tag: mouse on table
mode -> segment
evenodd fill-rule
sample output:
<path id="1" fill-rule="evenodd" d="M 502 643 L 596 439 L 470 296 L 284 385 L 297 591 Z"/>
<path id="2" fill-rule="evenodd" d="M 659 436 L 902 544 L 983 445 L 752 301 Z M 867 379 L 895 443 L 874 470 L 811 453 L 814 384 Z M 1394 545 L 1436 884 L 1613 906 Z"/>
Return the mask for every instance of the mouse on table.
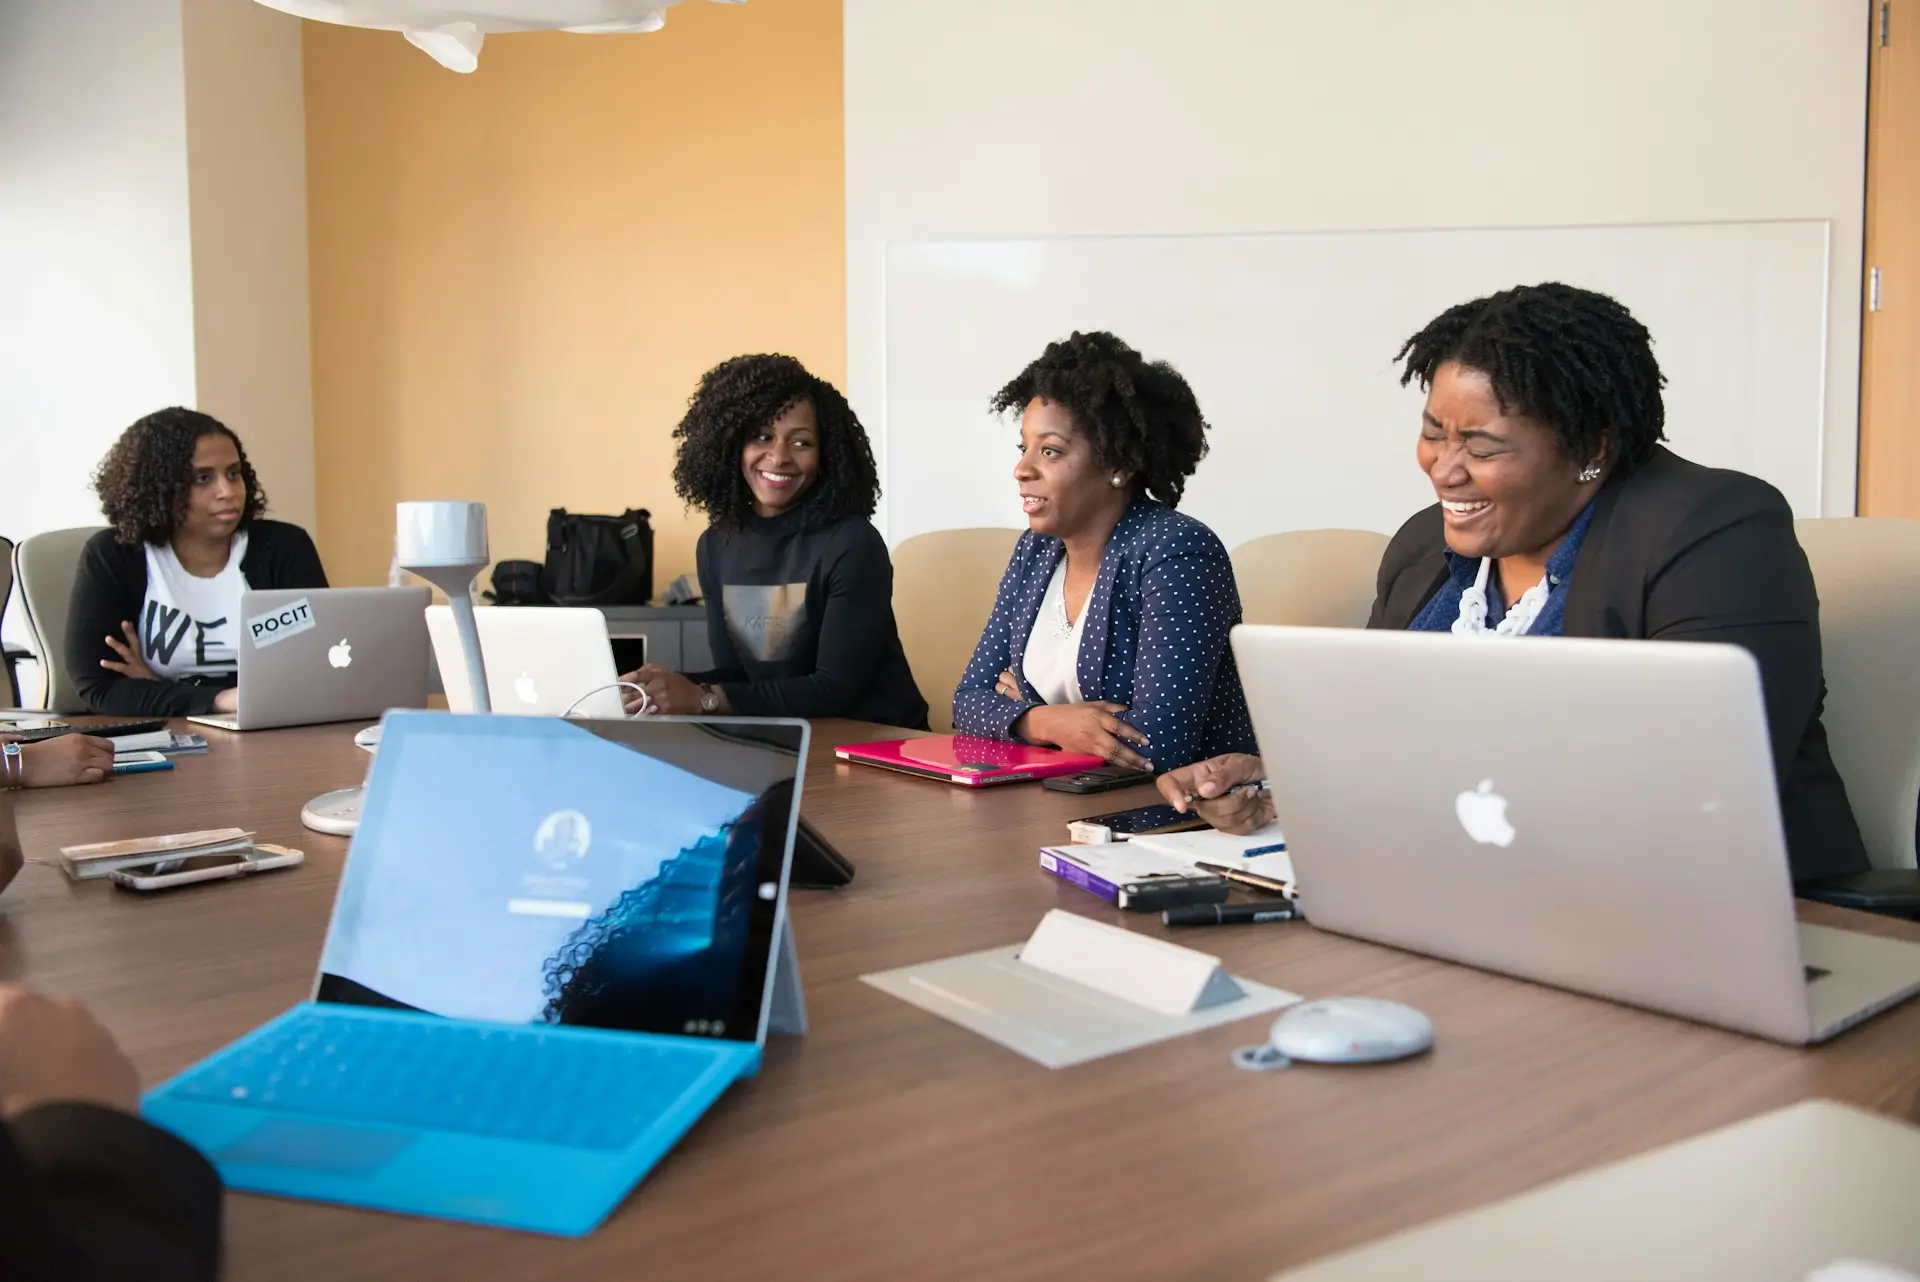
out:
<path id="1" fill-rule="evenodd" d="M 1271 1028 L 1268 1044 L 1236 1051 L 1235 1060 L 1241 1067 L 1257 1069 L 1279 1068 L 1294 1060 L 1321 1063 L 1374 1063 L 1405 1058 L 1428 1050 L 1434 1042 L 1434 1026 L 1429 1018 L 1411 1007 L 1380 999 L 1360 997 L 1334 997 L 1296 1004 L 1280 1015 Z"/>

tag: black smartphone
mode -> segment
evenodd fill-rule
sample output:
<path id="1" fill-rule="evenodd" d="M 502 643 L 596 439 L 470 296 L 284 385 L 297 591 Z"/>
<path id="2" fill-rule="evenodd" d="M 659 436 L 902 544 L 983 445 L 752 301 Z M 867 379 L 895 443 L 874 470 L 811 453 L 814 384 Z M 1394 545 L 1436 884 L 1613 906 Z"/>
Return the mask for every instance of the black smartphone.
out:
<path id="1" fill-rule="evenodd" d="M 1202 830 L 1211 825 L 1193 813 L 1183 814 L 1169 804 L 1161 803 L 1080 819 L 1076 823 L 1106 827 L 1113 839 L 1152 834 Z"/>
<path id="2" fill-rule="evenodd" d="M 1840 906 L 1887 915 L 1910 917 L 1920 914 L 1920 872 L 1909 868 L 1880 868 L 1858 873 L 1824 878 L 1798 884 L 1794 891 L 1799 897 Z"/>
<path id="3" fill-rule="evenodd" d="M 1042 785 L 1045 789 L 1074 794 L 1090 794 L 1110 791 L 1153 781 L 1154 775 L 1151 771 L 1140 771 L 1118 766 L 1108 766 L 1069 775 L 1052 777 L 1043 781 Z"/>

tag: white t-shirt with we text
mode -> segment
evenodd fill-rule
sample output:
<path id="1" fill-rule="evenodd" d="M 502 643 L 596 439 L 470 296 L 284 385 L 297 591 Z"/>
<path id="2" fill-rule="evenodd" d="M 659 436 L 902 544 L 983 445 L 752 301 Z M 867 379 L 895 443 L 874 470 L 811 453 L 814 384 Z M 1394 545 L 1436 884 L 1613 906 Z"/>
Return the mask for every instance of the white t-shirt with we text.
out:
<path id="1" fill-rule="evenodd" d="M 249 542 L 246 530 L 234 535 L 225 567 L 211 579 L 193 576 L 181 564 L 171 545 L 146 544 L 147 588 L 138 627 L 142 655 L 150 669 L 161 679 L 176 680 L 198 676 L 224 676 L 236 673 L 241 597 L 248 585 L 240 567 Z"/>

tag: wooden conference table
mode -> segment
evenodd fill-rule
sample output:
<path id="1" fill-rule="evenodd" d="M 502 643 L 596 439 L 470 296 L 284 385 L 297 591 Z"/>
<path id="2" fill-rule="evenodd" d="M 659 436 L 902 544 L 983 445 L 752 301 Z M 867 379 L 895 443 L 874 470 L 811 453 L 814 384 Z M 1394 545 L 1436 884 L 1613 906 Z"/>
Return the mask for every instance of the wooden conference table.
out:
<path id="1" fill-rule="evenodd" d="M 1807 1097 L 1828 1096 L 1920 1121 L 1920 1003 L 1910 1003 L 1815 1051 L 1797 1051 L 1290 925 L 1228 927 L 1180 935 L 1245 975 L 1308 995 L 1359 993 L 1404 1000 L 1429 1012 L 1440 1032 L 1433 1054 L 1393 1066 L 1248 1074 L 1230 1065 L 1229 1051 L 1265 1035 L 1262 1018 L 1052 1072 L 858 982 L 861 973 L 1019 941 L 1055 906 L 1159 932 L 1158 920 L 1121 914 L 1036 869 L 1037 847 L 1063 840 L 1068 819 L 1146 800 L 1145 791 L 1081 798 L 1023 786 L 977 793 L 834 762 L 831 744 L 886 736 L 872 726 L 818 724 L 803 805 L 810 819 L 859 866 L 851 888 L 794 894 L 793 911 L 812 1032 L 772 1042 L 763 1073 L 725 1098 L 597 1233 L 578 1242 L 237 1194 L 227 1198 L 227 1278 L 236 1279 L 836 1278 L 843 1279 L 1263 1278 L 1278 1269 Z M 214 750 L 166 772 L 16 796 L 29 858 L 47 861 L 61 844 L 235 824 L 308 852 L 303 868 L 144 897 L 32 863 L 0 901 L 0 976 L 83 997 L 115 1032 L 149 1083 L 175 1071 L 307 996 L 347 843 L 300 827 L 303 801 L 361 779 L 368 761 L 345 725 L 239 735 L 208 731 Z M 1887 933 L 1920 933 L 1908 925 L 1809 907 L 1806 912 Z"/>

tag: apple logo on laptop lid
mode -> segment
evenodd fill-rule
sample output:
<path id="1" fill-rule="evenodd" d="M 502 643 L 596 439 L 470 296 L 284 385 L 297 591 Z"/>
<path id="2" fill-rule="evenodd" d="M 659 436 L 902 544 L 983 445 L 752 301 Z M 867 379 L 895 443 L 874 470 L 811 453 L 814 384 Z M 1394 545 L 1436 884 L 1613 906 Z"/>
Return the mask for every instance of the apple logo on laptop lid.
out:
<path id="1" fill-rule="evenodd" d="M 523 704 L 534 705 L 540 702 L 536 684 L 530 673 L 523 671 L 514 682 L 514 692 Z"/>
<path id="2" fill-rule="evenodd" d="M 1460 824 L 1470 838 L 1480 844 L 1508 847 L 1518 834 L 1506 816 L 1507 799 L 1494 792 L 1492 780 L 1484 778 L 1474 790 L 1460 792 L 1455 799 L 1456 815 Z"/>
<path id="3" fill-rule="evenodd" d="M 342 669 L 349 667 L 352 661 L 351 648 L 348 640 L 344 638 L 339 642 L 328 649 L 327 654 L 328 662 L 333 668 Z"/>

